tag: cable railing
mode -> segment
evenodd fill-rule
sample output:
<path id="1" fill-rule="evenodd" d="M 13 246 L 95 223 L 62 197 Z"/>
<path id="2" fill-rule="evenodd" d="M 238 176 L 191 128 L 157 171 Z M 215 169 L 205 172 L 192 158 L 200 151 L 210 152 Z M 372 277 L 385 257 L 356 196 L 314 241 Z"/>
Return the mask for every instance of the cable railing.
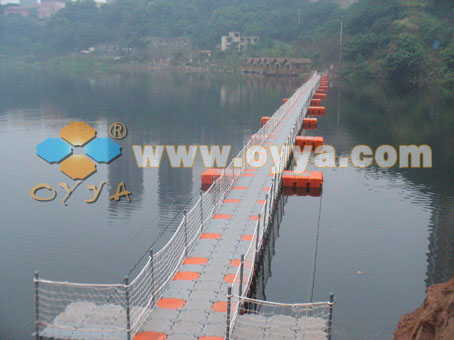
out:
<path id="1" fill-rule="evenodd" d="M 211 187 L 201 195 L 199 199 L 189 212 L 185 212 L 182 220 L 175 232 L 162 249 L 155 253 L 151 249 L 149 259 L 137 276 L 131 282 L 127 276 L 122 284 L 88 284 L 52 281 L 40 279 L 37 272 L 34 277 L 35 293 L 35 332 L 36 338 L 42 337 L 68 339 L 92 339 L 113 338 L 131 340 L 148 317 L 184 259 L 192 249 L 213 216 L 246 168 L 247 149 L 253 145 L 262 145 L 282 119 L 300 98 L 304 94 L 300 112 L 306 112 L 313 93 L 319 81 L 319 76 L 314 74 L 310 81 L 297 90 L 289 100 L 280 107 L 263 127 L 255 134 L 251 136 L 248 142 L 224 170 L 219 178 L 213 180 Z M 243 283 L 248 288 L 252 275 L 252 269 L 256 253 L 262 239 L 264 228 L 267 224 L 280 182 L 282 171 L 286 165 L 286 159 L 281 159 L 278 165 L 279 171 L 275 176 L 255 234 L 245 260 L 251 264 L 247 271 L 247 281 Z M 286 142 L 286 146 L 292 145 L 305 114 L 299 114 Z M 233 164 L 236 157 L 243 160 L 242 165 Z M 239 286 L 238 272 L 233 287 Z M 238 312 L 236 308 L 232 322 L 232 326 Z"/>
<path id="2" fill-rule="evenodd" d="M 276 313 L 268 312 L 268 320 L 255 317 L 256 322 L 244 322 L 249 319 L 242 316 L 242 322 L 235 326 L 238 320 L 239 314 L 247 315 L 252 312 L 243 307 L 253 300 L 247 298 L 248 290 L 253 278 L 255 261 L 261 249 L 265 233 L 271 221 L 272 215 L 276 201 L 278 198 L 282 175 L 289 161 L 289 152 L 282 152 L 270 187 L 266 195 L 266 199 L 256 224 L 252 240 L 245 254 L 241 256 L 241 262 L 232 284 L 228 289 L 227 295 L 228 301 L 226 327 L 226 339 L 229 339 L 235 329 L 242 329 L 242 331 L 235 332 L 235 339 L 240 338 L 244 327 L 257 330 L 258 327 L 262 327 L 264 332 L 268 331 L 269 335 L 274 323 L 277 338 L 279 338 L 279 331 L 281 330 L 272 317 Z M 308 82 L 297 91 L 297 99 L 302 93 L 306 92 L 302 100 L 301 109 L 300 113 L 296 119 L 283 148 L 291 148 L 294 144 L 295 139 L 299 132 L 301 127 L 314 92 L 318 86 L 319 78 L 313 76 L 309 82 Z M 288 305 L 265 301 L 254 300 L 255 305 L 279 306 L 284 307 L 290 310 L 296 306 L 304 306 L 313 310 L 318 309 L 322 310 L 332 316 L 332 301 L 324 303 L 300 304 Z M 326 327 L 323 327 L 324 340 L 331 335 L 331 325 L 326 322 Z M 261 338 L 260 336 L 250 334 L 246 339 Z M 259 323 L 266 321 L 266 326 Z M 306 90 L 312 86 L 312 91 Z M 294 318 L 298 318 L 297 312 Z M 254 321 L 254 317 L 248 318 Z M 312 315 L 314 318 L 319 317 Z M 321 306 L 325 308 L 317 308 Z"/>

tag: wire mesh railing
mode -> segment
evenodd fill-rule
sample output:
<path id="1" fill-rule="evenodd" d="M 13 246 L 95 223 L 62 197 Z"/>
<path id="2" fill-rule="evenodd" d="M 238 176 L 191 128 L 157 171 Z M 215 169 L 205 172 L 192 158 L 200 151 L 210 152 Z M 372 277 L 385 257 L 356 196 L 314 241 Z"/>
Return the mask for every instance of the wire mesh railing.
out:
<path id="1" fill-rule="evenodd" d="M 196 243 L 204 229 L 227 195 L 246 168 L 245 158 L 249 147 L 253 145 L 262 145 L 270 134 L 306 90 L 301 112 L 305 112 L 320 77 L 314 74 L 310 81 L 297 90 L 289 100 L 279 108 L 267 123 L 255 134 L 251 136 L 248 142 L 235 158 L 240 158 L 244 161 L 240 167 L 233 161 L 224 169 L 222 174 L 200 198 L 190 211 L 186 213 L 177 229 L 165 246 L 155 254 L 151 249 L 148 261 L 137 276 L 130 283 L 128 277 L 120 284 L 87 284 L 42 280 L 36 272 L 34 280 L 35 290 L 35 332 L 36 338 L 42 337 L 68 339 L 131 339 L 138 331 L 154 307 L 184 259 Z M 262 239 L 264 229 L 259 226 L 266 226 L 269 212 L 276 198 L 277 189 L 286 160 L 282 159 L 278 165 L 279 171 L 273 179 L 273 183 L 259 221 L 257 230 L 250 248 L 246 254 L 244 267 L 246 279 L 242 284 L 248 287 L 252 278 L 252 272 L 256 252 Z M 293 143 L 304 115 L 299 115 L 286 142 L 287 146 Z M 234 283 L 235 288 L 239 285 L 238 273 Z M 239 312 L 236 308 L 235 315 Z"/>
<path id="2" fill-rule="evenodd" d="M 239 302 L 241 314 L 238 318 L 231 333 L 231 338 L 237 340 L 266 339 L 290 339 L 325 340 L 330 339 L 332 332 L 332 316 L 333 306 L 332 295 L 329 302 L 290 304 L 265 301 L 236 296 Z"/>
<path id="3" fill-rule="evenodd" d="M 318 86 L 320 77 L 314 75 L 306 84 L 302 86 L 290 100 L 286 104 L 293 105 L 296 99 L 302 96 L 299 109 L 300 113 L 297 117 L 285 143 L 281 148 L 287 148 L 288 152 L 282 152 L 279 161 L 275 166 L 275 174 L 272 180 L 271 186 L 266 195 L 265 203 L 257 221 L 254 233 L 250 245 L 245 254 L 241 256 L 241 263 L 237 271 L 231 287 L 229 287 L 228 298 L 228 310 L 226 324 L 226 338 L 229 339 L 234 329 L 243 329 L 242 324 L 234 325 L 238 320 L 238 315 L 250 312 L 243 306 L 252 300 L 247 298 L 248 290 L 253 278 L 255 261 L 262 246 L 263 237 L 269 225 L 276 200 L 278 197 L 282 174 L 288 163 L 291 148 L 294 144 L 295 139 L 299 132 L 302 125 L 303 120 L 307 114 L 307 110 L 313 95 Z M 270 313 L 268 318 L 266 318 L 266 325 L 261 325 L 262 329 L 258 331 L 255 337 L 244 337 L 248 339 L 257 338 L 262 338 L 259 334 L 265 336 L 270 339 L 281 338 L 278 334 L 274 334 L 271 330 L 275 319 L 270 317 L 274 314 Z M 287 305 L 259 300 L 255 300 L 255 305 L 268 306 L 280 306 L 288 309 L 295 308 L 304 304 L 296 305 Z M 318 306 L 325 306 L 324 310 L 332 308 L 332 304 L 326 303 L 317 303 L 313 304 L 305 304 L 306 307 L 314 309 Z M 330 337 L 331 325 L 329 331 L 325 328 L 323 331 L 324 336 Z M 255 328 L 250 325 L 245 324 L 245 328 Z M 235 333 L 235 339 L 242 337 Z M 299 319 L 296 313 L 293 319 Z M 280 328 L 276 323 L 275 327 Z M 242 320 L 248 319 L 242 317 Z"/>

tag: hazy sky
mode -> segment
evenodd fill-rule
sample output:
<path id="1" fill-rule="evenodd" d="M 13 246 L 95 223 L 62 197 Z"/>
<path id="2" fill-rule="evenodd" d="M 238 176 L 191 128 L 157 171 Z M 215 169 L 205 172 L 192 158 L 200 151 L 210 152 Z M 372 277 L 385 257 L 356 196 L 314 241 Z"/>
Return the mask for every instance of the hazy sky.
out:
<path id="1" fill-rule="evenodd" d="M 7 4 L 20 4 L 20 1 L 18 0 L 0 0 L 0 4 L 4 5 Z M 107 1 L 103 0 L 96 0 L 94 1 L 104 3 Z M 38 0 L 35 2 L 39 3 L 40 1 Z"/>
<path id="2" fill-rule="evenodd" d="M 9 3 L 18 4 L 19 4 L 19 0 L 0 0 L 0 4 L 4 5 Z"/>

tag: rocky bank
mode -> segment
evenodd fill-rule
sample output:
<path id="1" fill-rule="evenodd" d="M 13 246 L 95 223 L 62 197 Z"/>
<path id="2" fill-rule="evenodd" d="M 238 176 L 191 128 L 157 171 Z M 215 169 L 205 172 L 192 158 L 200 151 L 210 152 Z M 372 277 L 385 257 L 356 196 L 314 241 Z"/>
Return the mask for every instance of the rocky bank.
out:
<path id="1" fill-rule="evenodd" d="M 401 318 L 394 336 L 394 340 L 454 340 L 454 278 L 447 282 L 430 286 L 427 292 L 427 296 L 422 306 L 410 313 L 405 315 Z"/>

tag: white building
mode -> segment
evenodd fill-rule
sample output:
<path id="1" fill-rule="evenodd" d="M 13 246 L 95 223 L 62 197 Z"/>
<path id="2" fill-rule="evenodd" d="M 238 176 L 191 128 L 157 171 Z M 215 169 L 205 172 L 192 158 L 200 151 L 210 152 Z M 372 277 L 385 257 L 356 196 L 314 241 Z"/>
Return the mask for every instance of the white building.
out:
<path id="1" fill-rule="evenodd" d="M 248 45 L 254 45 L 258 43 L 259 39 L 259 37 L 251 36 L 246 36 L 242 37 L 239 32 L 229 32 L 227 36 L 222 36 L 221 39 L 221 49 L 222 51 L 226 51 L 232 48 L 238 51 L 243 51 L 247 49 Z"/>
<path id="2" fill-rule="evenodd" d="M 0 0 L 0 5 L 13 4 L 20 4 L 20 1 L 18 0 Z"/>

